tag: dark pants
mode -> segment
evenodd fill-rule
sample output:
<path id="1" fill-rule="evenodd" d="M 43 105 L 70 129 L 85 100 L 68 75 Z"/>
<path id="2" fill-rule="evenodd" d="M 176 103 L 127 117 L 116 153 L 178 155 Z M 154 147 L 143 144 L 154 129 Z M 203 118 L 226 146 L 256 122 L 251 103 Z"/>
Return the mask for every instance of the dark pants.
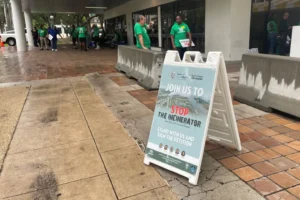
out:
<path id="1" fill-rule="evenodd" d="M 279 41 L 279 55 L 284 55 L 282 56 L 286 55 L 286 48 L 287 34 L 286 35 L 285 33 L 281 35 Z"/>
<path id="2" fill-rule="evenodd" d="M 269 46 L 269 54 L 275 54 L 276 52 L 276 42 L 277 44 L 276 38 L 277 36 L 275 32 L 271 32 L 271 34 L 270 32 L 268 36 Z"/>
<path id="3" fill-rule="evenodd" d="M 37 47 L 38 47 L 38 37 L 34 37 L 33 40 L 34 38 L 34 46 Z"/>
<path id="4" fill-rule="evenodd" d="M 77 38 L 76 37 L 74 38 L 75 37 L 72 38 L 73 46 L 76 47 Z"/>
<path id="5" fill-rule="evenodd" d="M 95 42 L 96 47 L 99 46 L 100 46 L 100 40 L 99 36 L 95 36 L 97 37 L 93 37 L 93 41 Z"/>
<path id="6" fill-rule="evenodd" d="M 187 48 L 177 47 L 177 50 L 180 56 L 181 60 L 183 60 L 184 55 L 187 50 Z"/>
<path id="7" fill-rule="evenodd" d="M 57 47 L 57 38 L 53 38 L 51 41 L 51 45 L 52 49 L 55 49 L 56 51 Z"/>

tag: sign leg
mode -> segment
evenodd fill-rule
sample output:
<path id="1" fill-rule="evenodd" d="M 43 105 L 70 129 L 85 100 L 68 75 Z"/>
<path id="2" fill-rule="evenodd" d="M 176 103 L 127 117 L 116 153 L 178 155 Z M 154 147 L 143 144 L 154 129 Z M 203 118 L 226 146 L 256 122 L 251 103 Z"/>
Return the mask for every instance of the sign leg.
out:
<path id="1" fill-rule="evenodd" d="M 147 154 L 144 159 L 144 164 L 149 166 L 150 164 L 150 162 L 147 156 Z"/>
<path id="2" fill-rule="evenodd" d="M 189 183 L 193 185 L 197 185 L 198 183 L 198 176 L 194 176 L 190 178 L 189 179 Z"/>

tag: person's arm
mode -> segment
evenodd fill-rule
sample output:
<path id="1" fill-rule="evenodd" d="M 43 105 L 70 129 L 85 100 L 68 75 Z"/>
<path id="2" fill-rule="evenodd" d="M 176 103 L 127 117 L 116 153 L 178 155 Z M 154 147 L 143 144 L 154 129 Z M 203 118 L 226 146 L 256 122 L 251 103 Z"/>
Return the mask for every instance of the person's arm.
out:
<path id="1" fill-rule="evenodd" d="M 190 30 L 188 26 L 187 27 L 187 33 L 189 40 L 189 47 L 193 46 L 192 45 L 192 35 Z"/>
<path id="2" fill-rule="evenodd" d="M 175 31 L 173 27 L 172 26 L 170 34 L 171 38 L 172 46 L 175 51 L 176 49 L 176 48 L 174 40 Z"/>
<path id="3" fill-rule="evenodd" d="M 143 37 L 141 33 L 140 35 L 139 33 L 138 38 L 143 49 L 147 49 L 147 50 L 149 49 L 145 47 Z"/>

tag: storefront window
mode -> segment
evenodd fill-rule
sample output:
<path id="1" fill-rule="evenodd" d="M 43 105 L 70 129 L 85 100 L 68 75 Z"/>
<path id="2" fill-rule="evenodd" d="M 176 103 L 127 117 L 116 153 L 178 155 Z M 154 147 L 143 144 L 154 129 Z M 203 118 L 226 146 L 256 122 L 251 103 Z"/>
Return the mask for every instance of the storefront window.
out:
<path id="1" fill-rule="evenodd" d="M 280 27 L 280 23 L 283 18 L 284 13 L 287 12 L 289 13 L 288 26 L 293 26 L 300 25 L 300 0 L 253 0 L 252 8 L 251 25 L 250 48 L 258 48 L 260 53 L 270 53 L 270 45 L 269 34 L 267 29 L 269 20 L 273 19 L 279 29 Z M 280 42 L 280 35 L 278 32 L 276 43 L 276 47 L 275 54 L 279 54 L 280 50 L 279 44 Z M 289 54 L 290 45 L 287 41 L 285 55 Z M 290 29 L 286 35 L 291 38 L 292 29 Z"/>
<path id="2" fill-rule="evenodd" d="M 170 32 L 171 28 L 175 21 L 176 16 L 178 15 L 182 16 L 183 20 L 190 28 L 193 37 L 193 41 L 196 45 L 193 50 L 198 50 L 196 51 L 204 52 L 205 40 L 204 41 L 205 23 L 205 0 L 180 0 L 173 3 L 166 4 L 161 6 L 162 20 L 162 30 L 163 48 L 167 50 L 167 49 L 171 49 Z"/>
<path id="3" fill-rule="evenodd" d="M 127 32 L 126 19 L 126 15 L 123 15 L 121 16 L 109 19 L 105 21 L 106 34 L 109 40 L 115 37 L 115 32 L 121 36 L 122 40 L 127 40 Z"/>

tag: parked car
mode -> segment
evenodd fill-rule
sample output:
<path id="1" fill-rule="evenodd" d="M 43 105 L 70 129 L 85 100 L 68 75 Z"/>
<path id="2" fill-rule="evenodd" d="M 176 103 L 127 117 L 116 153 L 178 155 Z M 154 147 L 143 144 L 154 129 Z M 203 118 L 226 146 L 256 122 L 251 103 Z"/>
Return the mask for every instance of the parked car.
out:
<path id="1" fill-rule="evenodd" d="M 11 31 L 8 31 L 4 33 L 0 34 L 0 36 L 3 42 L 8 44 L 10 46 L 14 46 L 16 45 L 16 41 L 15 32 L 14 30 L 9 30 Z M 26 37 L 26 41 L 28 41 L 27 38 L 27 34 Z M 26 29 L 25 28 L 25 33 L 27 33 Z"/>

